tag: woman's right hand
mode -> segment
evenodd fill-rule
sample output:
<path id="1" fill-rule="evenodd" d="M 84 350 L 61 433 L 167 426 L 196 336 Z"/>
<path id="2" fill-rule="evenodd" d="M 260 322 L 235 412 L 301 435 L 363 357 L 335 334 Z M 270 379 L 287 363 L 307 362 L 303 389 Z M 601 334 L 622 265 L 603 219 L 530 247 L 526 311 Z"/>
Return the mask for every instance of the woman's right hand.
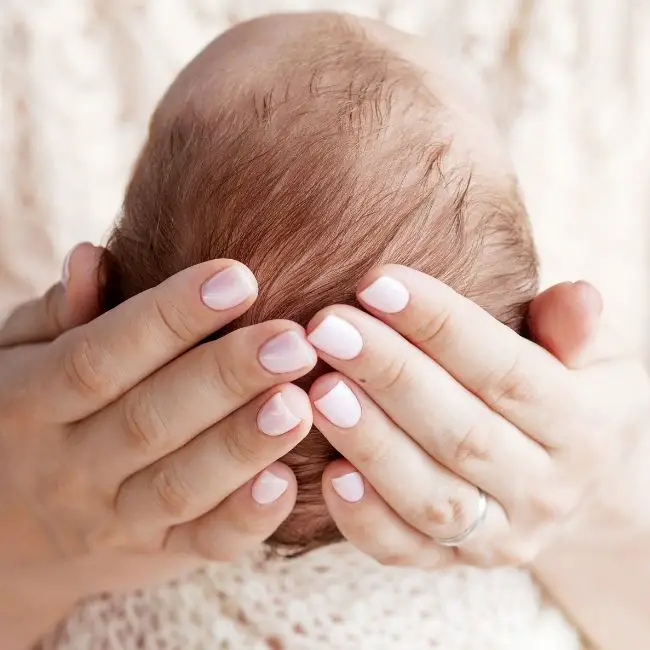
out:
<path id="1" fill-rule="evenodd" d="M 54 286 L 43 298 L 18 308 L 0 332 L 0 647 L 18 649 L 41 634 L 79 598 L 100 592 L 130 589 L 178 575 L 206 559 L 228 561 L 258 545 L 274 531 L 294 507 L 296 482 L 290 469 L 276 461 L 309 432 L 313 420 L 308 396 L 290 382 L 307 373 L 316 364 L 316 355 L 299 326 L 287 321 L 271 321 L 234 331 L 221 339 L 195 347 L 199 342 L 246 311 L 257 298 L 254 275 L 243 265 L 227 260 L 210 261 L 182 271 L 165 282 L 84 325 L 69 327 L 94 316 L 92 295 L 97 295 L 92 266 L 97 264 L 98 249 L 86 244 L 74 250 L 65 282 Z"/>

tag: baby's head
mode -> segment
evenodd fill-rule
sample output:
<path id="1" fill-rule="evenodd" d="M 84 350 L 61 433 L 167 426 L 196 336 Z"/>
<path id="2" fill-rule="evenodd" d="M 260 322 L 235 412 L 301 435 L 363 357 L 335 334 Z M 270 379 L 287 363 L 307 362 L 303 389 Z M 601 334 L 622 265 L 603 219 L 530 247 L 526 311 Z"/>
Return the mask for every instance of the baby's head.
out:
<path id="1" fill-rule="evenodd" d="M 516 330 L 521 330 L 526 307 L 537 291 L 537 259 L 512 168 L 475 87 L 465 84 L 462 71 L 448 64 L 421 40 L 377 23 L 334 14 L 293 15 L 266 17 L 235 27 L 212 43 L 180 73 L 153 115 L 148 136 L 127 190 L 121 218 L 112 234 L 105 259 L 106 287 L 103 304 L 106 310 L 189 266 L 217 257 L 241 260 L 256 274 L 260 289 L 259 300 L 233 327 L 281 317 L 304 325 L 319 308 L 336 303 L 353 303 L 355 284 L 371 267 L 387 262 L 408 265 L 439 278 Z M 269 541 L 273 545 L 303 549 L 340 539 L 320 497 L 322 468 L 338 455 L 316 429 L 283 460 L 296 472 L 299 485 L 298 506 Z M 304 388 L 316 377 L 314 372 L 300 383 Z"/>

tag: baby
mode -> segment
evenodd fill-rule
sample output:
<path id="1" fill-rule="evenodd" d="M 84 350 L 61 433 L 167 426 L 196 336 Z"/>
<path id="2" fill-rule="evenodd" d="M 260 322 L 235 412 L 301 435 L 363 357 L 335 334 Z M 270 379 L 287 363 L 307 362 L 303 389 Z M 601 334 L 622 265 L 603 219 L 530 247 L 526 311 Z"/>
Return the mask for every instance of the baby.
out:
<path id="1" fill-rule="evenodd" d="M 404 264 L 436 276 L 520 332 L 527 304 L 537 292 L 537 262 L 529 227 L 510 163 L 475 88 L 458 80 L 458 71 L 420 40 L 373 21 L 326 13 L 267 17 L 237 26 L 213 42 L 180 73 L 153 114 L 147 139 L 126 192 L 123 213 L 110 238 L 104 263 L 107 282 L 102 305 L 106 310 L 191 265 L 213 258 L 234 258 L 249 266 L 259 280 L 260 296 L 253 308 L 231 326 L 239 327 L 274 318 L 290 319 L 304 325 L 319 308 L 335 303 L 354 303 L 354 286 L 364 272 L 381 263 Z M 296 472 L 299 486 L 297 508 L 269 540 L 270 546 L 301 551 L 341 539 L 320 496 L 322 470 L 338 454 L 316 429 L 283 460 Z M 322 364 L 299 384 L 305 387 L 328 368 Z"/>

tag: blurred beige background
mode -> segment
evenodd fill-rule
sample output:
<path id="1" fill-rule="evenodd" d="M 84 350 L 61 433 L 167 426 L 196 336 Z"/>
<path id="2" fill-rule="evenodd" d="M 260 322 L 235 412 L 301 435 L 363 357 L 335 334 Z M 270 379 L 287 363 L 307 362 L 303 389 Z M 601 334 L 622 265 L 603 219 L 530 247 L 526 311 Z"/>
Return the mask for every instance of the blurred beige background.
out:
<path id="1" fill-rule="evenodd" d="M 41 290 L 56 279 L 65 250 L 79 240 L 101 241 L 115 214 L 151 110 L 173 75 L 208 41 L 232 23 L 270 10 L 341 9 L 380 18 L 400 28 L 426 35 L 471 61 L 486 81 L 496 115 L 519 171 L 542 258 L 544 283 L 585 277 L 596 284 L 605 294 L 607 320 L 619 330 L 629 345 L 649 359 L 650 252 L 650 2 L 643 0 L 281 0 L 0 0 L 0 316 L 18 301 Z"/>

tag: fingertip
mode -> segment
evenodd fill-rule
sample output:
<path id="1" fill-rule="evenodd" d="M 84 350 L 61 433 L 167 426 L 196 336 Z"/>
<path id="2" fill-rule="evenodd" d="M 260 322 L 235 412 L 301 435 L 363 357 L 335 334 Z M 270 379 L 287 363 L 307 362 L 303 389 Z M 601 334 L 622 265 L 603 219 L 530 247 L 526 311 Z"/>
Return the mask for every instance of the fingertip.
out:
<path id="1" fill-rule="evenodd" d="M 564 282 L 553 286 L 543 292 L 532 301 L 528 309 L 527 322 L 533 339 L 562 362 L 568 365 L 573 365 L 583 352 L 596 332 L 602 308 L 602 299 L 599 292 L 590 284 L 584 281 Z"/>
<path id="2" fill-rule="evenodd" d="M 291 435 L 294 445 L 308 434 L 313 424 L 313 413 L 311 403 L 306 392 L 293 384 L 281 384 L 269 390 L 259 398 L 254 406 L 258 410 L 255 419 L 258 430 L 268 436 L 274 437 Z"/>
<path id="3" fill-rule="evenodd" d="M 302 425 L 309 429 L 312 425 L 313 421 L 313 413 L 309 396 L 304 390 L 293 384 L 285 384 L 280 390 L 283 401 L 291 413 L 301 420 Z"/>
<path id="4" fill-rule="evenodd" d="M 394 276 L 397 278 L 404 274 L 417 273 L 414 269 L 402 265 L 394 264 L 384 264 L 373 268 L 362 276 L 362 277 L 357 284 L 356 291 L 357 297 L 360 294 L 377 280 L 382 277 L 387 276 Z"/>
<path id="5" fill-rule="evenodd" d="M 346 315 L 351 315 L 352 319 L 354 312 L 359 313 L 360 310 L 351 305 L 339 304 L 330 305 L 319 310 L 310 320 L 305 328 L 305 331 L 308 338 L 311 342 L 310 336 L 330 315 L 339 319 L 345 319 Z"/>
<path id="6" fill-rule="evenodd" d="M 331 462 L 325 469 L 322 476 L 322 489 L 325 500 L 336 511 L 341 505 L 352 505 L 360 502 L 372 490 L 356 467 L 346 459 L 342 458 Z"/>
<path id="7" fill-rule="evenodd" d="M 271 472 L 275 475 L 282 478 L 288 482 L 290 486 L 297 487 L 297 482 L 295 474 L 291 468 L 286 464 L 280 461 L 276 461 L 267 466 L 266 470 Z"/>
<path id="8" fill-rule="evenodd" d="M 251 269 L 245 264 L 237 260 L 229 258 L 222 258 L 213 261 L 218 265 L 220 270 L 224 270 L 229 267 L 236 266 L 241 273 L 247 277 L 256 290 L 258 289 L 258 283 L 255 275 Z"/>
<path id="9" fill-rule="evenodd" d="M 340 373 L 334 372 L 330 372 L 318 377 L 312 384 L 309 389 L 309 398 L 313 404 L 329 393 L 339 382 L 343 381 L 343 377 Z"/>
<path id="10" fill-rule="evenodd" d="M 324 484 L 327 482 L 328 486 L 330 481 L 348 473 L 357 471 L 355 467 L 351 462 L 344 458 L 339 458 L 329 463 L 323 471 L 322 479 Z"/>
<path id="11" fill-rule="evenodd" d="M 250 488 L 250 495 L 257 506 L 267 507 L 272 505 L 283 510 L 290 510 L 295 503 L 297 492 L 297 481 L 294 473 L 288 466 L 280 462 L 275 462 L 270 465 L 253 479 Z"/>
<path id="12" fill-rule="evenodd" d="M 258 286 L 256 278 L 250 269 L 236 260 L 226 259 L 221 259 L 207 262 L 200 266 L 200 271 L 203 276 L 200 292 L 202 303 L 211 310 L 221 312 L 236 309 L 240 311 L 246 311 L 256 301 L 258 294 Z"/>
<path id="13" fill-rule="evenodd" d="M 602 314 L 604 307 L 603 299 L 601 294 L 593 285 L 588 282 L 583 280 L 580 280 L 574 283 L 574 286 L 578 292 L 578 297 L 584 305 L 586 310 L 596 317 L 598 317 Z"/>
<path id="14" fill-rule="evenodd" d="M 595 287 L 586 281 L 581 280 L 574 282 L 563 282 L 552 286 L 541 293 L 531 302 L 528 312 L 528 318 L 534 320 L 537 316 L 550 310 L 557 312 L 570 312 L 577 316 L 588 316 L 599 317 L 603 310 L 603 303 L 601 294 Z"/>
<path id="15" fill-rule="evenodd" d="M 99 299 L 100 288 L 99 283 L 99 270 L 104 249 L 95 246 L 88 242 L 83 242 L 74 247 L 68 255 L 64 267 L 62 283 L 65 289 L 65 298 L 70 326 L 76 326 L 88 322 L 98 315 L 100 310 Z"/>
<path id="16" fill-rule="evenodd" d="M 101 256 L 101 250 L 89 242 L 81 242 L 72 247 L 66 255 L 62 263 L 61 281 L 66 290 L 74 277 L 75 281 L 79 278 L 85 276 L 88 272 L 96 270 Z"/>

